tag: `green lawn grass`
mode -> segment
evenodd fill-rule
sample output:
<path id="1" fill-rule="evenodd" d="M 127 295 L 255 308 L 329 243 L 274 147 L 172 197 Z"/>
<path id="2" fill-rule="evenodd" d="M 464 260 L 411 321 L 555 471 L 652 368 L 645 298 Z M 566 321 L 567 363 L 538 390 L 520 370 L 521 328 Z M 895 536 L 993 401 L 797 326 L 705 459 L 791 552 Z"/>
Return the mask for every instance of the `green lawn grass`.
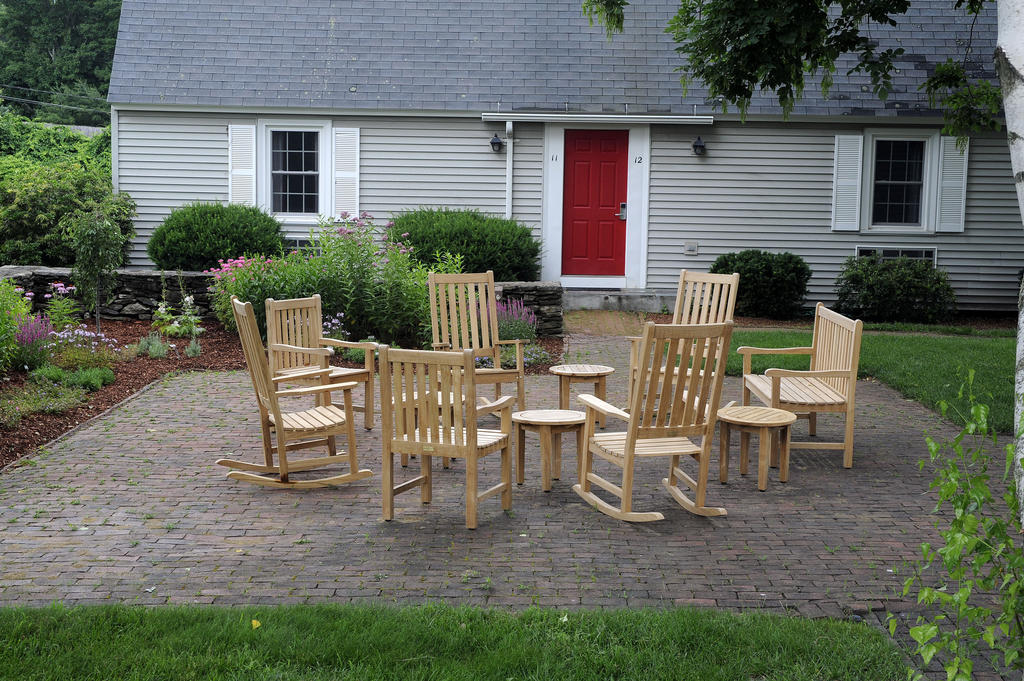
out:
<path id="1" fill-rule="evenodd" d="M 798 680 L 883 680 L 905 678 L 900 654 L 884 634 L 865 625 L 754 613 L 737 615 L 709 610 L 572 611 L 531 610 L 521 613 L 440 606 L 406 607 L 316 605 L 312 606 L 223 608 L 215 607 L 148 608 L 121 606 L 0 610 L 0 678 L 24 681 L 39 679 L 167 680 L 184 679 L 366 680 L 371 679 L 545 679 L 690 679 L 703 681 Z"/>
<path id="2" fill-rule="evenodd" d="M 969 370 L 975 371 L 973 387 L 979 401 L 990 406 L 990 420 L 1001 433 L 1012 433 L 1015 338 L 1001 333 L 990 335 L 950 335 L 875 333 L 864 333 L 859 366 L 860 377 L 869 376 L 889 385 L 907 397 L 936 410 L 941 400 L 950 403 L 949 417 L 957 423 L 956 410 L 965 411 L 968 400 L 957 397 Z M 731 375 L 740 375 L 742 368 L 742 358 L 734 350 L 741 345 L 764 347 L 809 346 L 812 335 L 810 331 L 743 330 L 734 332 L 727 371 Z M 808 356 L 753 356 L 753 371 L 761 372 L 770 367 L 808 369 Z"/>

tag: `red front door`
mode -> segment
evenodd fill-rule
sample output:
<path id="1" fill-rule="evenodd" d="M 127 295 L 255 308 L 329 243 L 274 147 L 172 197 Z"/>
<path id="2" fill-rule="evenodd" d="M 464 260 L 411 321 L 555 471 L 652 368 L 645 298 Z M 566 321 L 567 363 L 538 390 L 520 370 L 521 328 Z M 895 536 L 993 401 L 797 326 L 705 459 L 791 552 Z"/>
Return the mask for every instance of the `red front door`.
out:
<path id="1" fill-rule="evenodd" d="M 565 166 L 563 205 L 562 273 L 566 275 L 585 275 L 624 276 L 626 223 L 623 215 L 619 217 L 621 207 L 626 202 L 627 182 L 628 130 L 565 130 Z"/>

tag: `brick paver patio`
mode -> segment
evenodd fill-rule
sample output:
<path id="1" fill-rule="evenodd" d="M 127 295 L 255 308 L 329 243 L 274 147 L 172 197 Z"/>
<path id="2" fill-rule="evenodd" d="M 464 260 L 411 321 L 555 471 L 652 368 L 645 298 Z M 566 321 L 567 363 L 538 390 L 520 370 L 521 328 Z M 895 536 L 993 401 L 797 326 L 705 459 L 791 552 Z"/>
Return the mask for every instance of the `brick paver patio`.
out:
<path id="1" fill-rule="evenodd" d="M 691 604 L 743 609 L 792 610 L 807 616 L 864 616 L 875 622 L 883 610 L 908 607 L 893 598 L 901 579 L 893 570 L 904 560 L 916 558 L 920 541 L 934 539 L 927 474 L 916 465 L 925 453 L 923 431 L 946 437 L 956 431 L 930 411 L 875 382 L 859 383 L 854 469 L 842 470 L 840 453 L 794 450 L 789 483 L 781 485 L 773 469 L 766 493 L 756 490 L 756 457 L 749 476 L 738 475 L 735 451 L 728 485 L 712 484 L 709 502 L 729 508 L 729 516 L 710 520 L 694 516 L 675 505 L 660 487 L 664 461 L 647 461 L 639 468 L 635 508 L 665 512 L 665 521 L 631 525 L 608 518 L 583 503 L 571 490 L 575 442 L 563 436 L 563 475 L 550 493 L 541 492 L 537 439 L 528 438 L 526 484 L 515 489 L 512 513 L 505 515 L 494 498 L 481 504 L 479 530 L 464 529 L 464 466 L 435 472 L 434 502 L 424 507 L 415 492 L 398 497 L 395 522 L 381 521 L 380 430 L 357 430 L 361 465 L 373 469 L 375 477 L 348 486 L 301 491 L 268 489 L 227 480 L 213 461 L 227 455 L 257 459 L 260 450 L 255 401 L 246 373 L 180 375 L 165 380 L 57 442 L 32 459 L 0 474 L 0 604 L 91 603 L 297 603 L 321 601 L 418 603 L 431 600 L 496 606 L 627 607 Z M 627 346 L 621 337 L 570 337 L 568 360 L 617 366 L 609 381 L 609 398 L 624 403 Z M 526 384 L 531 408 L 557 406 L 557 378 L 535 375 Z M 825 416 L 819 418 L 819 435 L 835 439 L 842 420 Z M 482 485 L 497 479 L 497 456 L 483 463 Z M 739 398 L 738 381 L 726 382 L 726 399 Z M 805 421 L 795 427 L 796 438 L 806 437 Z"/>

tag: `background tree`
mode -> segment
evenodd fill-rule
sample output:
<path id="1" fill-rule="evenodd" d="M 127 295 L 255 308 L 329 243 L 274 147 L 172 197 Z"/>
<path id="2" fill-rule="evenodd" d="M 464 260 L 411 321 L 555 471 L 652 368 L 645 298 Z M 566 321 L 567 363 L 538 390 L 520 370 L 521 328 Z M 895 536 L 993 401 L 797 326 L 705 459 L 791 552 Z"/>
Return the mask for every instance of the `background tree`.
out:
<path id="1" fill-rule="evenodd" d="M 105 101 L 112 63 L 121 4 L 121 0 L 0 0 L 0 94 L 8 106 L 24 115 L 52 122 L 103 125 L 109 124 L 109 107 Z M 33 102 L 42 102 L 59 106 L 43 106 Z"/>
<path id="2" fill-rule="evenodd" d="M 903 54 L 902 48 L 879 50 L 870 33 L 872 25 L 897 25 L 897 18 L 909 10 L 912 0 L 842 0 L 834 4 L 826 0 L 681 0 L 679 10 L 667 26 L 685 63 L 679 67 L 683 89 L 696 80 L 707 86 L 709 98 L 745 111 L 756 91 L 773 92 L 787 115 L 802 94 L 807 77 L 820 77 L 823 94 L 827 94 L 839 57 L 852 52 L 859 58 L 851 71 L 870 74 L 875 93 L 884 100 L 890 90 L 895 60 Z M 993 57 L 1001 87 L 970 77 L 965 63 L 971 48 L 969 36 L 964 47 L 964 60 L 941 63 L 923 84 L 934 106 L 943 111 L 945 134 L 964 139 L 973 132 L 1001 129 L 1000 102 L 1004 113 L 1011 163 L 1020 210 L 1024 216 L 1024 0 L 999 0 L 997 46 Z M 1015 387 L 1018 400 L 1015 406 L 1016 442 L 1015 466 L 1019 493 L 1024 494 L 1024 467 L 1021 460 L 1024 449 L 1024 404 L 1019 397 L 1024 395 L 1024 286 L 1019 301 Z M 623 28 L 628 0 L 582 0 L 585 15 L 605 26 L 610 36 Z M 951 0 L 951 10 L 966 12 L 965 32 L 970 35 L 977 17 L 989 0 Z"/>

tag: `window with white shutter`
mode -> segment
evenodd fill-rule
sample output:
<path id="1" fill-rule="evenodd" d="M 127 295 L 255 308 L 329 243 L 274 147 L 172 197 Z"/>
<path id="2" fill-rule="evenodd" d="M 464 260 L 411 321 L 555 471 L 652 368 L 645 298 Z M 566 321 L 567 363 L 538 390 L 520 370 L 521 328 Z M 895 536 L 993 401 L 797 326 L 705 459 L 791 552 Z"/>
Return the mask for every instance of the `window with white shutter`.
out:
<path id="1" fill-rule="evenodd" d="M 285 119 L 261 119 L 257 121 L 256 138 L 259 144 L 257 168 L 257 204 L 275 216 L 286 228 L 286 234 L 305 233 L 316 224 L 320 216 L 334 215 L 334 149 L 331 120 L 321 119 L 289 118 Z"/>
<path id="2" fill-rule="evenodd" d="M 229 180 L 228 187 L 228 202 L 250 206 L 256 205 L 256 125 L 228 125 L 229 154 L 228 165 Z"/>
<path id="3" fill-rule="evenodd" d="M 866 129 L 863 135 L 835 135 L 835 147 L 832 230 L 903 234 L 947 232 L 963 232 L 968 164 L 967 150 L 960 154 L 954 139 L 920 128 Z"/>

